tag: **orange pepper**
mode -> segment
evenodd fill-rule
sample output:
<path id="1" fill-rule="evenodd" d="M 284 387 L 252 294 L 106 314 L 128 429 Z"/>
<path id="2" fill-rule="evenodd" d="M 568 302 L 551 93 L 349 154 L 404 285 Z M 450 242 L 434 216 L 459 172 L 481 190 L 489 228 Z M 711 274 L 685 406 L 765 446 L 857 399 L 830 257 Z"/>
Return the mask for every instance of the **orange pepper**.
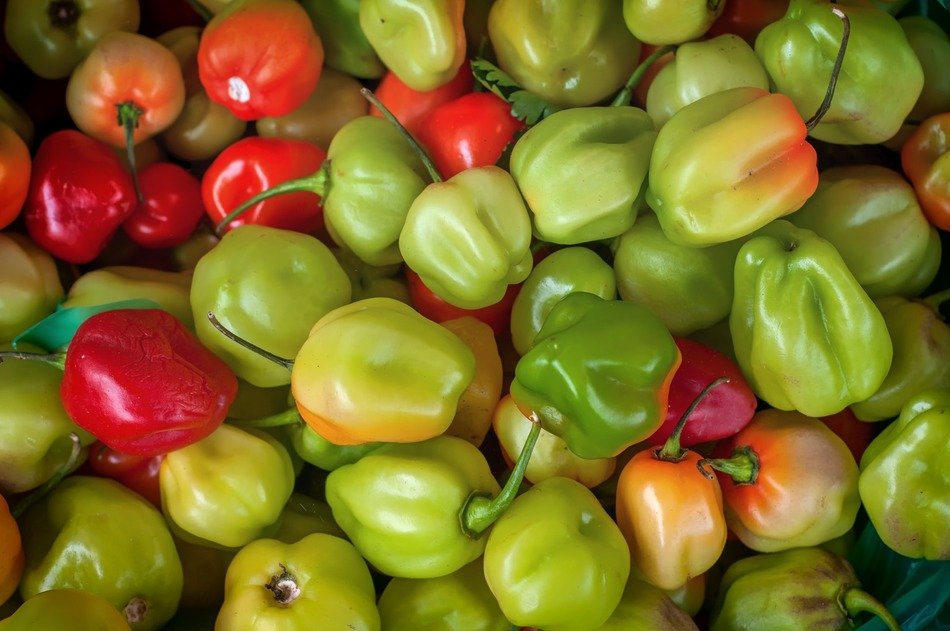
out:
<path id="1" fill-rule="evenodd" d="M 31 160 L 29 151 L 26 145 L 19 135 L 8 125 L 0 120 L 0 229 L 9 225 L 18 215 L 23 206 L 29 187 L 31 168 Z"/>
<path id="2" fill-rule="evenodd" d="M 901 161 L 904 172 L 915 188 L 922 211 L 933 225 L 943 230 L 950 230 L 950 112 L 945 112 L 926 119 L 903 144 L 901 151 Z"/>
<path id="3" fill-rule="evenodd" d="M 5 602 L 13 593 L 17 587 L 23 572 L 25 559 L 17 523 L 11 514 L 4 498 L 0 495 L 0 603 Z"/>

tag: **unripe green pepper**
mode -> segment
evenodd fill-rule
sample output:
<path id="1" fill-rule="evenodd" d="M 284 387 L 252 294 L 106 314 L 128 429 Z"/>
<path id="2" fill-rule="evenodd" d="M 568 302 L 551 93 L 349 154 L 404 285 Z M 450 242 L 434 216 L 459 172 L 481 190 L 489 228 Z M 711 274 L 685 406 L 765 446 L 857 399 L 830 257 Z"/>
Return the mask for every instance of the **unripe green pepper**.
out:
<path id="1" fill-rule="evenodd" d="M 660 318 L 673 335 L 685 335 L 711 326 L 727 317 L 732 307 L 733 295 L 733 270 L 737 254 L 744 240 L 734 240 L 704 248 L 697 248 L 675 243 L 668 238 L 655 215 L 651 213 L 643 216 L 613 244 L 614 266 L 619 294 L 622 299 L 644 305 Z"/>
<path id="2" fill-rule="evenodd" d="M 10 341 L 26 329 L 50 314 L 63 295 L 63 290 L 54 261 L 51 256 L 39 248 L 27 237 L 14 233 L 0 233 L 0 269 L 4 270 L 0 283 L 0 342 Z"/>
<path id="3" fill-rule="evenodd" d="M 652 631 L 698 631 L 698 628 L 688 613 L 675 604 L 671 598 L 661 589 L 631 576 L 628 580 L 619 604 L 609 618 L 603 625 L 596 627 L 596 631 L 627 631 L 633 629 L 648 629 Z"/>
<path id="4" fill-rule="evenodd" d="M 326 313 L 351 301 L 351 287 L 349 279 L 328 248 L 314 237 L 300 233 L 257 225 L 244 225 L 228 232 L 214 248 L 200 260 L 194 271 L 191 290 L 191 304 L 198 337 L 211 350 L 229 364 L 238 376 L 258 386 L 271 387 L 286 384 L 291 380 L 288 371 L 227 338 L 208 321 L 207 315 L 210 311 L 227 328 L 239 336 L 283 357 L 294 357 L 305 341 L 312 326 Z"/>
<path id="5" fill-rule="evenodd" d="M 465 309 L 476 309 L 495 304 L 501 300 L 510 285 L 522 282 L 531 271 L 533 261 L 530 249 L 531 225 L 527 209 L 512 176 L 496 166 L 469 168 L 444 182 L 432 183 L 412 202 L 399 238 L 399 249 L 407 265 L 419 275 L 425 285 L 446 302 Z"/>
<path id="6" fill-rule="evenodd" d="M 612 301 L 617 295 L 614 274 L 609 264 L 587 247 L 569 247 L 554 251 L 537 264 L 523 284 L 513 304 L 511 316 L 511 338 L 515 349 L 521 356 L 530 349 L 548 314 L 561 299 L 573 292 L 587 292 Z"/>
<path id="7" fill-rule="evenodd" d="M 366 564 L 352 545 L 343 539 L 318 532 L 292 544 L 286 544 L 270 539 L 260 539 L 244 547 L 235 557 L 228 569 L 225 584 L 225 600 L 216 620 L 215 629 L 222 631 L 262 629 L 305 629 L 309 628 L 344 629 L 355 631 L 379 631 L 380 625 L 372 579 Z"/>
<path id="8" fill-rule="evenodd" d="M 886 141 L 895 134 L 916 103 L 924 82 L 922 67 L 896 19 L 876 8 L 836 5 L 849 17 L 851 33 L 831 108 L 810 134 L 817 139 L 838 144 L 876 144 Z M 778 91 L 789 96 L 802 116 L 810 116 L 824 99 L 827 78 L 831 73 L 843 34 L 842 21 L 831 12 L 833 5 L 823 0 L 791 0 L 788 11 L 782 19 L 765 27 L 756 38 L 755 48 Z"/>
<path id="9" fill-rule="evenodd" d="M 77 589 L 62 588 L 41 592 L 30 598 L 25 602 L 8 618 L 0 620 L 0 631 L 33 631 L 37 629 L 55 629 L 59 631 L 130 631 L 130 625 L 119 611 L 105 599 L 91 592 Z"/>
<path id="10" fill-rule="evenodd" d="M 516 142 L 511 154 L 510 169 L 532 213 L 536 233 L 542 240 L 562 244 L 576 244 L 619 236 L 631 226 L 642 208 L 648 166 L 656 134 L 650 117 L 641 109 L 628 106 L 610 107 L 571 108 L 554 113 L 531 128 Z"/>
<path id="11" fill-rule="evenodd" d="M 735 269 L 735 296 L 730 317 L 730 327 L 738 362 L 754 393 L 779 410 L 798 410 L 807 416 L 818 417 L 834 414 L 851 404 L 868 398 L 880 387 L 891 365 L 893 349 L 884 318 L 851 273 L 833 245 L 810 231 L 780 220 L 771 223 L 746 242 L 739 252 Z"/>
<path id="12" fill-rule="evenodd" d="M 259 537 L 276 523 L 293 489 L 295 476 L 289 454 L 277 440 L 262 432 L 241 429 L 224 423 L 206 438 L 166 455 L 160 468 L 160 486 L 163 511 L 181 534 L 226 547 L 240 547 Z"/>
<path id="13" fill-rule="evenodd" d="M 874 439 L 862 456 L 859 492 L 872 523 L 882 539 L 890 548 L 907 557 L 950 561 L 950 540 L 947 536 L 947 525 L 950 521 L 950 505 L 946 500 L 950 487 L 950 468 L 947 463 L 947 454 L 950 449 L 950 388 L 922 391 L 905 402 L 899 417 Z"/>
<path id="14" fill-rule="evenodd" d="M 375 79 L 381 77 L 385 68 L 361 28 L 359 15 L 361 0 L 302 0 L 302 5 L 310 17 L 320 37 L 324 51 L 326 67 L 363 79 Z"/>
<path id="15" fill-rule="evenodd" d="M 498 65 L 520 85 L 551 103 L 566 107 L 587 106 L 598 102 L 618 91 L 637 65 L 640 53 L 640 43 L 630 34 L 624 23 L 620 3 L 613 0 L 496 0 L 490 9 L 488 27 L 491 42 L 498 59 Z"/>
<path id="16" fill-rule="evenodd" d="M 950 62 L 950 38 L 941 26 L 931 19 L 922 15 L 915 15 L 902 18 L 898 21 L 922 67 L 924 75 L 924 82 L 922 90 L 914 107 L 909 116 L 911 120 L 922 121 L 934 115 L 950 110 L 950 75 L 947 71 L 947 67 Z"/>
<path id="17" fill-rule="evenodd" d="M 182 590 L 182 568 L 170 533 L 160 513 L 142 497 L 110 479 L 70 475 L 26 512 L 21 519 L 21 530 L 27 566 L 18 590 L 26 600 L 41 592 L 61 588 L 83 589 L 103 597 L 124 615 L 134 631 L 158 629 L 175 613 Z"/>
<path id="18" fill-rule="evenodd" d="M 677 44 L 700 38 L 706 32 L 725 8 L 725 0 L 679 0 L 675 2 L 657 2 L 650 0 L 623 0 L 623 16 L 628 29 L 639 40 L 653 45 Z"/>
<path id="19" fill-rule="evenodd" d="M 354 463 L 362 457 L 382 445 L 382 443 L 368 443 L 357 445 L 337 445 L 324 438 L 308 425 L 300 423 L 291 430 L 294 449 L 303 460 L 325 471 L 332 471 L 342 466 Z"/>

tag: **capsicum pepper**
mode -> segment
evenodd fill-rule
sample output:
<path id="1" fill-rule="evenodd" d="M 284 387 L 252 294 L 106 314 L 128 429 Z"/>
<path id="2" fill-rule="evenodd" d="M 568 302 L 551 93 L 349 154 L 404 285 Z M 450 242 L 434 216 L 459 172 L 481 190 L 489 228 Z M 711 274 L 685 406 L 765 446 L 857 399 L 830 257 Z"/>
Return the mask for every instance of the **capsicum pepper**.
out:
<path id="1" fill-rule="evenodd" d="M 727 3 L 721 0 L 684 0 L 674 3 L 661 3 L 648 0 L 623 0 L 623 15 L 625 23 L 631 32 L 638 40 L 652 45 L 669 44 L 678 44 L 700 38 L 720 15 Z"/>
<path id="2" fill-rule="evenodd" d="M 15 519 L 11 514 L 6 500 L 0 494 L 0 602 L 5 602 L 16 590 L 23 572 L 25 560 L 19 528 Z"/>
<path id="3" fill-rule="evenodd" d="M 124 616 L 107 600 L 92 592 L 78 589 L 60 588 L 41 592 L 28 599 L 10 617 L 0 621 L 0 631 L 28 631 L 32 629 L 95 629 L 99 631 L 130 631 L 131 627 Z"/>
<path id="4" fill-rule="evenodd" d="M 26 144 L 13 128 L 4 122 L 0 120 L 0 229 L 5 228 L 17 218 L 24 204 L 29 187 L 31 168 L 31 160 L 29 150 Z"/>
<path id="5" fill-rule="evenodd" d="M 901 149 L 901 163 L 905 174 L 914 186 L 922 210 L 933 225 L 943 230 L 950 230 L 950 139 L 950 112 L 935 115 L 921 123 L 915 132 L 906 140 Z"/>
<path id="6" fill-rule="evenodd" d="M 55 263 L 52 258 L 27 237 L 11 232 L 0 233 L 0 269 L 4 270 L 0 283 L 0 342 L 10 341 L 22 332 L 51 313 L 63 296 L 63 289 Z"/>
<path id="7" fill-rule="evenodd" d="M 302 0 L 301 4 L 307 12 L 321 39 L 324 48 L 326 71 L 328 68 L 360 79 L 377 79 L 387 70 L 364 33 L 360 24 L 360 0 Z M 325 79 L 325 75 L 321 75 L 321 81 Z"/>

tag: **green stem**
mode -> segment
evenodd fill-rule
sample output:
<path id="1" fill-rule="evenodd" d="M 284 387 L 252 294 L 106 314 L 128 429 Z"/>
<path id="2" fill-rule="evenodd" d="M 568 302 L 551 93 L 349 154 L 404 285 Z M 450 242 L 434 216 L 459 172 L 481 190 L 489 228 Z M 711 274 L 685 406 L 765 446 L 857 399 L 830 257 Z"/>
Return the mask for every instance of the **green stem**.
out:
<path id="1" fill-rule="evenodd" d="M 941 306 L 950 299 L 950 289 L 946 289 L 921 300 L 919 301 L 931 308 L 935 312 L 939 314 Z"/>
<path id="2" fill-rule="evenodd" d="M 758 456 L 749 445 L 735 448 L 731 458 L 727 459 L 702 459 L 697 463 L 697 467 L 703 475 L 709 479 L 714 479 L 714 475 L 706 470 L 706 466 L 730 476 L 735 484 L 752 484 L 756 482 L 760 467 L 760 461 Z"/>
<path id="3" fill-rule="evenodd" d="M 5 359 L 15 359 L 40 361 L 56 367 L 61 370 L 65 370 L 65 353 L 53 353 L 47 354 L 31 353 L 15 351 L 4 351 L 0 353 L 0 364 Z"/>
<path id="4" fill-rule="evenodd" d="M 442 182 L 444 179 L 439 172 L 428 153 L 398 120 L 392 113 L 376 96 L 372 91 L 365 87 L 361 89 L 361 94 L 374 106 L 382 113 L 385 119 L 395 126 L 400 133 L 408 142 L 423 163 L 429 174 L 433 182 Z"/>
<path id="5" fill-rule="evenodd" d="M 710 391 L 719 386 L 730 381 L 729 377 L 720 377 L 707 385 L 694 399 L 678 421 L 672 433 L 665 443 L 661 450 L 657 451 L 655 455 L 658 459 L 670 462 L 676 462 L 682 459 L 685 455 L 686 450 L 682 449 L 680 441 L 682 432 L 688 419 Z"/>
<path id="6" fill-rule="evenodd" d="M 805 122 L 806 128 L 809 133 L 819 124 L 822 118 L 826 115 L 830 108 L 842 66 L 850 35 L 850 21 L 847 15 L 837 7 L 833 7 L 832 12 L 843 22 L 843 31 L 841 43 L 834 64 L 831 76 L 824 99 L 818 109 L 812 117 Z"/>
<path id="7" fill-rule="evenodd" d="M 495 522 L 514 500 L 522 483 L 525 471 L 529 462 L 540 433 L 541 427 L 537 419 L 532 419 L 532 426 L 512 472 L 505 484 L 497 496 L 490 498 L 475 492 L 471 494 L 459 513 L 459 519 L 462 530 L 469 538 L 476 539 Z"/>
<path id="8" fill-rule="evenodd" d="M 250 208 L 261 202 L 278 195 L 297 192 L 309 192 L 323 198 L 326 193 L 329 174 L 330 160 L 325 160 L 319 171 L 313 174 L 278 184 L 252 197 L 244 202 L 222 219 L 215 228 L 216 235 L 222 237 L 226 228 L 231 222 Z"/>
<path id="9" fill-rule="evenodd" d="M 228 338 L 243 347 L 291 371 L 294 364 L 293 360 L 283 358 L 268 351 L 239 336 L 225 327 L 216 317 L 213 312 L 208 312 L 207 317 L 212 326 Z"/>
<path id="10" fill-rule="evenodd" d="M 49 480 L 26 496 L 19 500 L 10 510 L 11 515 L 15 518 L 19 518 L 30 507 L 45 496 L 69 474 L 78 462 L 81 453 L 82 447 L 79 437 L 76 433 L 70 433 L 69 438 L 71 441 L 71 450 L 67 459 L 53 475 Z"/>
<path id="11" fill-rule="evenodd" d="M 276 414 L 261 418 L 248 420 L 240 419 L 228 419 L 227 422 L 232 425 L 244 428 L 253 428 L 258 429 L 280 427 L 304 422 L 297 408 L 295 407 Z"/>
<path id="12" fill-rule="evenodd" d="M 663 56 L 676 50 L 677 45 L 666 45 L 656 50 L 643 61 L 637 67 L 624 86 L 611 102 L 610 106 L 629 106 L 632 98 L 633 92 L 645 76 L 654 63 Z"/>
<path id="13" fill-rule="evenodd" d="M 900 625 L 885 605 L 868 593 L 858 587 L 846 586 L 842 594 L 839 593 L 839 605 L 852 621 L 858 613 L 866 612 L 876 616 L 892 631 L 901 631 Z"/>
<path id="14" fill-rule="evenodd" d="M 190 6 L 202 19 L 206 23 L 213 19 L 214 15 L 207 7 L 198 0 L 187 0 L 187 2 Z"/>
<path id="15" fill-rule="evenodd" d="M 136 197 L 140 204 L 144 201 L 140 188 L 137 171 L 134 145 L 134 131 L 139 127 L 139 120 L 144 111 L 136 105 L 130 101 L 117 104 L 117 117 L 118 123 L 124 130 L 127 157 L 131 171 Z"/>

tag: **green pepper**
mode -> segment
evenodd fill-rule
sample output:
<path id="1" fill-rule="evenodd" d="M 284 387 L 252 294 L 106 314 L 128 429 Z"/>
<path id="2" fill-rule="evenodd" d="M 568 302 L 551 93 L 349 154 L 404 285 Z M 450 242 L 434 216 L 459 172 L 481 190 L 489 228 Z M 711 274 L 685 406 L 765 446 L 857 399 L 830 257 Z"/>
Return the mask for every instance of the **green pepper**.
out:
<path id="1" fill-rule="evenodd" d="M 101 37 L 113 31 L 137 32 L 139 26 L 140 16 L 138 1 L 133 0 L 10 0 L 6 4 L 6 14 L 4 29 L 7 42 L 25 64 L 37 75 L 46 79 L 61 79 L 69 76 L 76 65 L 83 60 Z"/>
<path id="2" fill-rule="evenodd" d="M 290 373 L 284 368 L 228 339 L 209 322 L 207 315 L 211 311 L 223 325 L 237 335 L 283 357 L 293 357 L 304 343 L 312 326 L 326 313 L 349 302 L 351 297 L 350 281 L 328 248 L 314 237 L 300 233 L 257 225 L 244 225 L 229 232 L 195 267 L 191 289 L 191 302 L 198 338 L 211 350 L 229 364 L 238 376 L 258 386 L 271 387 L 290 383 Z"/>
<path id="3" fill-rule="evenodd" d="M 849 17 L 851 33 L 831 108 L 811 132 L 813 138 L 837 144 L 878 144 L 894 136 L 918 99 L 924 83 L 922 67 L 896 19 L 888 14 L 875 8 L 838 5 L 838 9 Z M 824 0 L 791 0 L 787 13 L 782 19 L 765 27 L 756 38 L 755 50 L 779 92 L 789 96 L 802 116 L 807 117 L 817 110 L 824 98 L 827 79 L 831 74 L 842 38 L 843 23 L 832 11 L 832 5 Z"/>
<path id="4" fill-rule="evenodd" d="M 880 387 L 891 365 L 893 349 L 884 318 L 851 273 L 833 245 L 809 230 L 798 228 L 780 219 L 760 230 L 739 251 L 735 269 L 735 296 L 730 317 L 730 328 L 739 365 L 756 395 L 774 407 L 783 410 L 798 410 L 807 416 L 818 417 L 834 414 L 851 404 L 868 398 Z"/>
<path id="5" fill-rule="evenodd" d="M 950 388 L 926 390 L 906 400 L 899 417 L 874 439 L 861 458 L 859 489 L 862 501 L 875 528 L 887 545 L 902 555 L 933 560 L 950 560 L 950 540 L 947 536 L 947 525 L 950 521 L 950 505 L 946 501 L 950 478 L 947 462 L 947 454 L 950 447 Z"/>
<path id="6" fill-rule="evenodd" d="M 700 38 L 722 13 L 726 3 L 722 0 L 679 0 L 675 2 L 657 2 L 653 0 L 623 0 L 623 17 L 628 29 L 639 40 L 652 45 L 677 44 Z"/>
<path id="7" fill-rule="evenodd" d="M 324 71 L 328 68 L 362 79 L 378 79 L 386 70 L 360 26 L 360 0 L 302 0 L 302 5 L 310 17 L 323 45 L 325 66 Z M 320 82 L 324 80 L 325 75 L 321 75 Z"/>
<path id="8" fill-rule="evenodd" d="M 123 614 L 134 630 L 156 630 L 174 615 L 182 590 L 182 567 L 171 535 L 160 513 L 143 498 L 113 480 L 81 476 L 69 476 L 26 512 L 21 519 L 21 532 L 26 559 L 26 567 L 19 588 L 22 598 L 28 599 L 41 592 L 61 588 L 83 589 L 103 597 Z"/>
<path id="9" fill-rule="evenodd" d="M 416 272 L 427 287 L 446 302 L 464 309 L 478 309 L 500 302 L 510 285 L 522 282 L 530 273 L 533 263 L 530 249 L 531 225 L 527 208 L 511 175 L 494 165 L 468 169 L 443 182 L 433 183 L 426 187 L 412 203 L 399 238 L 399 250 L 409 268 Z"/>
<path id="10" fill-rule="evenodd" d="M 130 631 L 130 625 L 119 611 L 105 599 L 91 592 L 77 589 L 60 588 L 42 592 L 30 598 L 13 613 L 10 617 L 0 621 L 0 631 L 32 631 L 36 629 L 55 629 L 59 631 Z"/>
<path id="11" fill-rule="evenodd" d="M 322 533 L 339 537 L 345 539 L 345 534 L 333 518 L 330 506 L 326 503 L 303 494 L 294 492 L 291 496 L 284 508 L 279 519 L 279 526 L 273 534 L 272 538 L 287 544 L 296 543 L 307 536 L 316 533 Z"/>
<path id="12" fill-rule="evenodd" d="M 29 238 L 15 233 L 0 233 L 0 269 L 4 270 L 0 283 L 0 342 L 10 341 L 23 331 L 53 312 L 56 305 L 63 296 L 63 290 L 55 263 L 52 257 L 33 243 Z"/>
<path id="13" fill-rule="evenodd" d="M 160 468 L 160 487 L 163 511 L 182 538 L 212 543 L 226 547 L 241 547 L 264 534 L 276 523 L 293 489 L 295 476 L 289 454 L 277 440 L 262 432 L 244 430 L 225 423 L 204 439 L 166 455 Z"/>
<path id="14" fill-rule="evenodd" d="M 941 246 L 939 233 L 928 221 L 921 210 L 913 188 L 902 175 L 890 169 L 874 165 L 829 167 L 820 173 L 818 189 L 800 210 L 787 217 L 796 226 L 810 230 L 833 244 L 856 279 L 872 298 L 891 295 L 916 296 L 932 282 L 940 266 Z"/>
<path id="15" fill-rule="evenodd" d="M 529 417 L 537 416 L 544 429 L 562 438 L 576 455 L 589 459 L 613 457 L 628 447 L 650 436 L 664 421 L 669 386 L 681 357 L 672 337 L 661 321 L 646 308 L 629 302 L 603 299 L 591 293 L 570 293 L 550 311 L 530 350 L 518 361 L 510 391 L 517 404 Z"/>
<path id="16" fill-rule="evenodd" d="M 502 613 L 486 582 L 482 566 L 483 562 L 479 559 L 446 576 L 423 579 L 394 578 L 387 585 L 379 599 L 378 605 L 383 628 L 389 631 L 510 631 L 511 626 Z"/>
<path id="17" fill-rule="evenodd" d="M 257 540 L 241 549 L 228 568 L 225 584 L 225 600 L 216 620 L 215 629 L 222 631 L 261 629 L 304 629 L 308 628 L 347 629 L 357 631 L 379 631 L 380 625 L 372 579 L 366 564 L 351 543 L 331 535 L 316 532 L 293 544 L 286 544 L 270 539 Z"/>
<path id="18" fill-rule="evenodd" d="M 546 0 L 496 0 L 490 9 L 488 25 L 489 35 L 501 69 L 527 90 L 556 105 L 570 107 L 592 105 L 617 92 L 636 67 L 640 54 L 640 44 L 627 29 L 624 23 L 620 3 L 613 0 L 561 0 L 553 3 Z"/>
<path id="19" fill-rule="evenodd" d="M 632 629 L 648 629 L 652 631 L 698 631 L 698 627 L 688 613 L 675 604 L 673 600 L 662 590 L 644 581 L 631 577 L 628 581 L 619 604 L 609 618 L 603 625 L 596 627 L 596 631 L 626 631 Z"/>
<path id="20" fill-rule="evenodd" d="M 729 315 L 733 299 L 733 270 L 737 254 L 744 240 L 734 240 L 704 248 L 695 248 L 674 243 L 664 233 L 656 216 L 651 213 L 643 216 L 613 244 L 614 266 L 619 293 L 622 299 L 641 304 L 657 314 L 673 335 L 686 335 L 713 325 Z"/>
<path id="21" fill-rule="evenodd" d="M 813 547 L 753 556 L 733 563 L 722 578 L 718 598 L 711 615 L 710 631 L 734 631 L 766 629 L 801 629 L 833 631 L 855 627 L 856 616 L 863 612 L 876 613 L 891 631 L 899 631 L 900 627 L 883 605 L 862 589 L 851 565 L 844 559 L 824 549 Z"/>
<path id="22" fill-rule="evenodd" d="M 522 285 L 514 302 L 511 315 L 511 339 L 517 354 L 522 355 L 528 351 L 551 309 L 563 298 L 572 292 L 587 292 L 608 300 L 616 298 L 616 282 L 610 265 L 588 247 L 569 247 L 554 251 L 537 264 Z"/>
<path id="23" fill-rule="evenodd" d="M 65 308 L 83 306 L 91 306 L 135 299 L 147 299 L 156 302 L 159 307 L 172 314 L 190 329 L 195 329 L 190 300 L 191 273 L 169 272 L 150 268 L 126 266 L 114 266 L 96 269 L 80 276 L 71 287 L 62 306 Z"/>
<path id="24" fill-rule="evenodd" d="M 516 625 L 540 627 L 547 631 L 591 629 L 605 623 L 619 603 L 630 572 L 630 555 L 626 541 L 617 526 L 590 491 L 578 482 L 564 478 L 554 477 L 543 481 L 518 497 L 494 526 L 488 537 L 484 559 L 485 579 L 507 619 Z"/>
<path id="25" fill-rule="evenodd" d="M 922 121 L 934 115 L 950 110 L 950 74 L 946 71 L 950 60 L 950 37 L 939 24 L 924 15 L 915 15 L 902 18 L 898 21 L 922 67 L 924 75 L 924 82 L 922 90 L 914 107 L 909 116 L 911 120 Z"/>
<path id="26" fill-rule="evenodd" d="M 34 132 L 34 126 L 32 121 L 28 114 L 8 95 L 0 89 L 0 120 L 10 126 L 21 138 L 29 147 L 32 143 Z"/>
<path id="27" fill-rule="evenodd" d="M 307 462 L 325 471 L 332 471 L 342 466 L 354 463 L 368 453 L 379 447 L 383 443 L 368 443 L 357 445 L 337 445 L 324 438 L 312 428 L 304 423 L 299 423 L 292 430 L 293 446 L 299 456 Z"/>
<path id="28" fill-rule="evenodd" d="M 510 160 L 511 173 L 532 213 L 536 233 L 542 240 L 562 244 L 575 244 L 618 236 L 632 226 L 640 210 L 644 208 L 643 196 L 651 153 L 656 135 L 652 121 L 645 111 L 630 106 L 573 108 L 554 113 L 531 128 L 515 143 Z"/>

